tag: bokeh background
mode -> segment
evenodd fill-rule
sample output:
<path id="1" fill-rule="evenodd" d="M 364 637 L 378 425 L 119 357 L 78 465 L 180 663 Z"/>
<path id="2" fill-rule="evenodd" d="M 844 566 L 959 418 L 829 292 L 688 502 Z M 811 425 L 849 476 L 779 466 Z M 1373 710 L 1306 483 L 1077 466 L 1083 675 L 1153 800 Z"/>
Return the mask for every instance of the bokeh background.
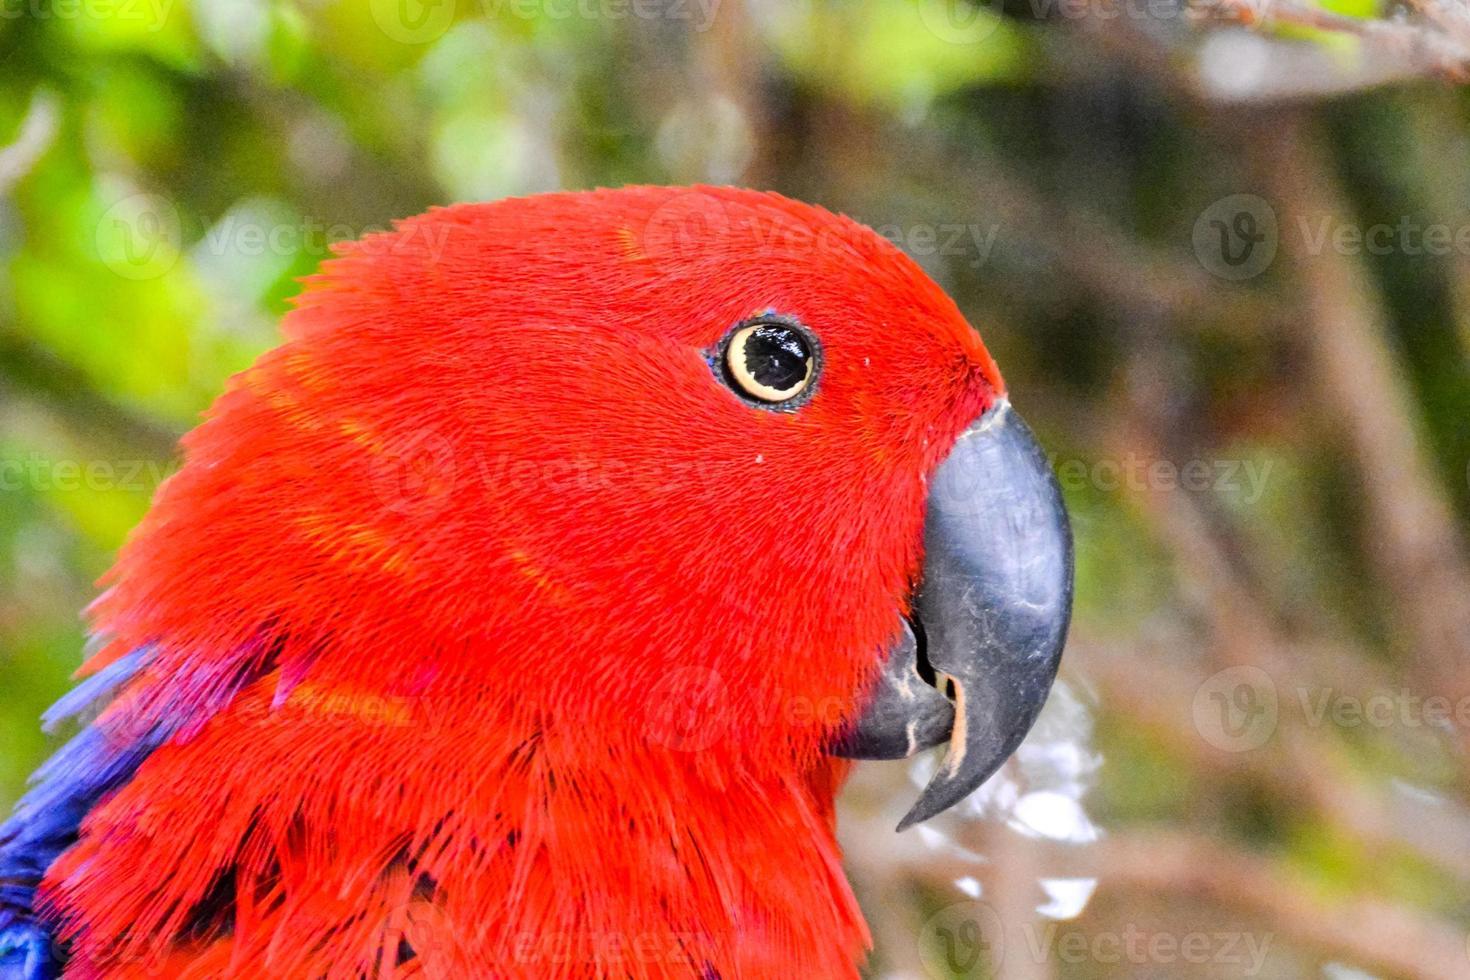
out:
<path id="1" fill-rule="evenodd" d="M 1470 19 L 1462 0 L 1335 0 L 1219 0 L 1195 8 L 1158 0 L 360 0 L 0 0 L 0 808 L 7 808 L 50 745 L 35 723 L 81 658 L 80 608 L 174 459 L 174 444 L 229 376 L 274 342 L 277 316 L 330 245 L 441 203 L 628 182 L 733 182 L 772 188 L 855 215 L 908 249 L 956 298 L 1004 366 L 1016 400 L 1052 452 L 1075 520 L 1079 601 L 1061 686 L 1023 753 L 962 812 L 900 837 L 890 831 L 926 763 L 864 766 L 843 801 L 850 869 L 876 934 L 870 977 L 1470 977 L 1470 571 L 1464 543 L 1470 476 L 1470 104 L 1455 83 L 1470 64 Z"/>

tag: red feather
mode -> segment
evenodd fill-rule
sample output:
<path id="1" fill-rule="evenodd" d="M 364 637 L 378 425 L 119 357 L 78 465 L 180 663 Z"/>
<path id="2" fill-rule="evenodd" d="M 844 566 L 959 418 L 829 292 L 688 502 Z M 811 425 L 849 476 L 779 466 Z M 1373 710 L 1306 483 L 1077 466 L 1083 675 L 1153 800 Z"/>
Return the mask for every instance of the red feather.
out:
<path id="1" fill-rule="evenodd" d="M 844 218 L 772 195 L 725 189 L 632 188 L 443 208 L 338 250 L 283 322 L 286 342 L 237 378 L 185 442 L 186 462 L 122 552 L 91 615 L 111 643 L 89 667 L 147 645 L 154 659 L 103 719 L 127 732 L 163 717 L 196 719 L 87 818 L 81 841 L 52 866 L 41 895 L 74 947 L 70 975 L 548 977 L 852 977 L 870 938 L 840 869 L 832 797 L 846 770 L 822 752 L 882 657 L 918 562 L 926 475 L 1001 387 L 993 362 L 951 301 L 891 244 Z M 799 318 L 822 340 L 824 365 L 815 396 L 797 412 L 752 409 L 719 383 L 707 357 L 735 323 L 770 309 Z"/>

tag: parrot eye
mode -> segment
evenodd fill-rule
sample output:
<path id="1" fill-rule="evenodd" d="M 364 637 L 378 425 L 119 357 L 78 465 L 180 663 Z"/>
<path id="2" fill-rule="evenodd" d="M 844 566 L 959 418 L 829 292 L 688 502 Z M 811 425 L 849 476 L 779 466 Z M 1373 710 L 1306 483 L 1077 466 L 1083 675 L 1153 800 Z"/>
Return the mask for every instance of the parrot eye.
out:
<path id="1" fill-rule="evenodd" d="M 736 327 L 725 343 L 722 360 L 726 382 L 739 393 L 765 407 L 794 408 L 799 396 L 809 391 L 816 376 L 819 358 L 819 347 L 814 336 L 804 328 L 789 321 L 768 317 Z"/>

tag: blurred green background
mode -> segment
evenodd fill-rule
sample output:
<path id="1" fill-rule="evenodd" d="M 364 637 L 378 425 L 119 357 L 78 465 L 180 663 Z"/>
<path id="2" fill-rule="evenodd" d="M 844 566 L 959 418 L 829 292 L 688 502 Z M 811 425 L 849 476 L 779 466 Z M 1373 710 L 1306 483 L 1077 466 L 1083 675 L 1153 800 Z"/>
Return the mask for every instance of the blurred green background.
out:
<path id="1" fill-rule="evenodd" d="M 1399 18 L 1370 0 L 1333 4 L 1341 23 L 1311 17 L 1256 33 L 1233 25 L 1245 3 L 1008 0 L 986 6 L 936 0 L 0 0 L 0 810 L 51 747 L 36 718 L 67 686 L 84 642 L 78 611 L 174 460 L 173 445 L 230 376 L 275 342 L 277 317 L 330 245 L 439 204 L 570 187 L 707 180 L 769 187 L 855 215 L 908 249 L 955 297 L 1004 367 L 1015 398 L 1054 453 L 1077 528 L 1080 596 L 1062 689 L 1027 752 L 962 815 L 896 839 L 886 797 L 907 766 L 866 766 L 844 801 L 849 865 L 876 934 L 872 977 L 1470 977 L 1470 581 L 1463 536 L 1470 494 L 1470 104 L 1453 82 L 1468 63 L 1460 14 Z"/>

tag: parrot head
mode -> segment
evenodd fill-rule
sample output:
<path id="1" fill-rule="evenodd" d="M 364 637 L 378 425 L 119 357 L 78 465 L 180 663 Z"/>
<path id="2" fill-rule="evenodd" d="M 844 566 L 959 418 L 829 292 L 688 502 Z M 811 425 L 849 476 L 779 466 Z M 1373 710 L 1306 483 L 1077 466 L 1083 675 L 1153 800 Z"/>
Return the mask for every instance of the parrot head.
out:
<path id="1" fill-rule="evenodd" d="M 716 188 L 635 188 L 441 209 L 340 249 L 286 320 L 287 343 L 243 375 L 186 444 L 190 460 L 122 559 L 98 617 L 120 648 L 259 650 L 266 631 L 287 679 L 331 672 L 408 691 L 440 677 L 494 692 L 542 727 L 571 726 L 614 742 L 648 740 L 696 750 L 737 747 L 748 758 L 901 757 L 950 740 L 946 761 L 904 823 L 925 819 L 964 797 L 1005 760 L 1034 720 L 1056 670 L 1071 604 L 1071 541 L 1056 484 L 980 338 L 949 298 L 893 244 L 848 219 L 771 194 Z"/>
<path id="2" fill-rule="evenodd" d="M 848 758 L 901 758 L 948 741 L 945 758 L 903 824 L 929 818 L 964 797 L 1006 760 L 1035 719 L 1056 671 L 1071 604 L 1071 541 L 1057 486 L 978 335 L 943 292 L 890 242 L 846 218 L 775 195 L 733 189 L 636 187 L 442 208 L 338 249 L 284 320 L 285 343 L 237 377 L 185 443 L 186 460 L 124 549 L 91 616 L 107 643 L 89 669 L 147 652 L 125 692 L 131 730 L 148 732 L 153 754 L 90 816 L 82 841 L 53 868 L 49 899 L 82 947 L 99 955 L 127 929 L 205 929 L 186 917 L 222 881 L 284 891 L 292 867 L 315 889 L 338 872 L 278 853 L 330 825 L 311 855 L 363 853 L 403 872 L 405 895 L 447 895 L 436 908 L 509 931 L 535 914 L 581 924 L 609 914 L 597 890 L 682 921 L 700 901 L 716 902 L 749 933 L 813 937 L 851 927 L 832 947 L 855 944 L 862 928 L 814 918 L 797 877 L 829 879 L 830 799 Z M 698 944 L 705 963 L 743 963 L 732 938 Z M 176 852 L 189 873 L 130 870 Z M 784 958 L 837 976 L 825 952 Z M 536 877 L 577 886 L 532 900 Z M 343 890 L 377 880 L 355 864 Z M 291 922 L 300 905 L 287 901 L 270 914 Z M 831 906 L 851 907 L 836 883 Z"/>

